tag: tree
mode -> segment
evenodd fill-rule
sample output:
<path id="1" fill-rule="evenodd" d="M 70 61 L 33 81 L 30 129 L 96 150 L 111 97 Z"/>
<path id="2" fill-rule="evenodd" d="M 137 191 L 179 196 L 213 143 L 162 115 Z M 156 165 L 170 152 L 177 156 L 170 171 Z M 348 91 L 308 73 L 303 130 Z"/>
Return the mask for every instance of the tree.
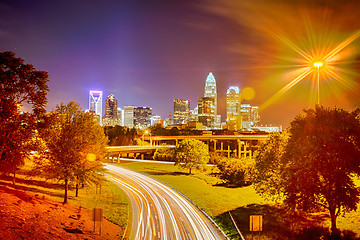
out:
<path id="1" fill-rule="evenodd" d="M 64 203 L 67 203 L 68 195 L 68 187 L 71 182 L 75 182 L 78 191 L 79 184 L 86 184 L 90 182 L 99 183 L 103 178 L 104 169 L 102 161 L 105 154 L 105 148 L 107 141 L 103 129 L 97 122 L 93 113 L 81 111 L 79 104 L 71 102 L 65 106 L 62 102 L 48 118 L 50 122 L 49 127 L 42 132 L 41 136 L 46 145 L 45 160 L 40 158 L 36 163 L 37 169 L 41 170 L 48 179 L 56 179 L 64 181 Z"/>
<path id="2" fill-rule="evenodd" d="M 115 127 L 109 126 L 105 126 L 104 129 L 105 134 L 109 139 L 109 145 L 112 146 L 121 146 L 136 145 L 136 143 L 138 136 L 135 128 L 130 128 L 117 125 Z"/>
<path id="3" fill-rule="evenodd" d="M 284 186 L 287 180 L 282 176 L 282 172 L 284 168 L 281 158 L 284 153 L 285 149 L 289 136 L 288 131 L 283 131 L 285 132 L 279 133 L 279 132 L 270 134 L 269 138 L 266 142 L 262 143 L 258 151 L 255 152 L 255 166 L 253 178 L 253 182 L 255 190 L 261 195 L 269 199 L 277 201 L 284 200 Z"/>
<path id="4" fill-rule="evenodd" d="M 241 186 L 250 185 L 252 181 L 251 178 L 253 173 L 254 167 L 254 161 L 252 158 L 244 157 L 239 159 L 237 158 L 228 158 L 222 157 L 216 164 L 216 165 L 220 172 L 219 175 L 220 179 L 224 180 L 227 184 L 235 186 Z"/>
<path id="5" fill-rule="evenodd" d="M 342 213 L 356 209 L 359 202 L 360 191 L 354 182 L 354 177 L 360 175 L 360 133 L 359 110 L 349 112 L 339 108 L 325 108 L 321 106 L 316 106 L 315 109 L 310 109 L 304 110 L 305 115 L 299 115 L 291 122 L 289 130 L 290 135 L 280 159 L 280 167 L 279 171 L 269 164 L 269 168 L 268 173 L 273 172 L 280 175 L 283 181 L 275 181 L 274 187 L 280 192 L 284 192 L 284 202 L 290 206 L 306 210 L 310 210 L 319 207 L 326 209 L 329 213 L 331 221 L 331 228 L 333 233 L 337 233 L 336 219 Z M 256 161 L 265 161 L 266 154 L 259 153 Z M 264 151 L 267 148 L 262 147 L 259 152 Z M 272 161 L 271 156 L 266 161 Z"/>
<path id="6" fill-rule="evenodd" d="M 180 165 L 181 167 L 189 169 L 189 174 L 191 174 L 191 170 L 194 168 L 198 169 L 202 169 L 208 162 L 210 157 L 209 158 L 209 154 L 208 149 L 206 144 L 198 140 L 194 139 L 184 139 L 176 146 L 175 151 L 175 165 Z"/>
<path id="7" fill-rule="evenodd" d="M 36 129 L 41 125 L 45 110 L 45 105 L 47 101 L 46 96 L 48 89 L 47 83 L 48 79 L 47 73 L 43 71 L 37 71 L 31 64 L 24 64 L 24 60 L 20 58 L 16 58 L 14 52 L 1 52 L 0 55 L 0 142 L 0 170 L 6 173 L 13 172 L 13 182 L 15 185 L 15 176 L 17 168 L 24 163 L 24 159 L 29 156 L 30 152 L 37 146 L 33 144 L 32 138 L 35 134 Z M 26 112 L 21 112 L 20 107 L 26 105 L 30 110 Z"/>

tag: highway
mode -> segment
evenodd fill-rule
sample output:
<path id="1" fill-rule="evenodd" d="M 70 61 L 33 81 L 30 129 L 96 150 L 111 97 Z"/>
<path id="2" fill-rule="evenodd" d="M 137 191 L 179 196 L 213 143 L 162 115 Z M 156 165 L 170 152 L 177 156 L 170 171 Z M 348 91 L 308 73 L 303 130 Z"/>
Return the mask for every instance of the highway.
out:
<path id="1" fill-rule="evenodd" d="M 219 240 L 227 238 L 209 218 L 192 203 L 180 194 L 164 184 L 154 179 L 142 174 L 117 166 L 107 164 L 106 166 L 109 170 L 110 175 L 108 178 L 122 189 L 128 196 L 131 202 L 132 212 L 131 220 L 127 235 L 129 239 L 141 239 L 184 240 L 189 239 Z"/>

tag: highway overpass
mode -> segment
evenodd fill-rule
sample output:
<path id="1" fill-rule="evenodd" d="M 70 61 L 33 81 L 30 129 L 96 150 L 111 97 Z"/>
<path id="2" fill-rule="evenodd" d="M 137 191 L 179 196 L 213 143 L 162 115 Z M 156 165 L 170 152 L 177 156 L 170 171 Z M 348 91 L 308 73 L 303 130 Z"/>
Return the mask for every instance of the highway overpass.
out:
<path id="1" fill-rule="evenodd" d="M 269 135 L 267 134 L 239 134 L 237 135 L 190 135 L 168 136 L 144 136 L 143 139 L 149 143 L 149 145 L 127 146 L 115 146 L 107 147 L 107 152 L 111 155 L 119 157 L 130 157 L 137 158 L 140 156 L 142 160 L 146 154 L 149 156 L 153 154 L 157 148 L 162 147 L 174 148 L 178 143 L 180 141 L 186 139 L 196 139 L 202 141 L 207 144 L 209 148 L 209 152 L 214 152 L 230 157 L 235 157 L 239 158 L 245 156 L 252 156 L 253 152 L 257 150 L 261 143 L 267 140 Z"/>

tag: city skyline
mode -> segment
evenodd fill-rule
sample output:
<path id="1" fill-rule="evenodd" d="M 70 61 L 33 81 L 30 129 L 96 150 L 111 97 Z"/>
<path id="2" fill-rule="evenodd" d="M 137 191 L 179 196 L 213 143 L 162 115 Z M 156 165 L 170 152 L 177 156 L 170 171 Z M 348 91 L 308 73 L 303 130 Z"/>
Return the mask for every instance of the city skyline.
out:
<path id="1" fill-rule="evenodd" d="M 231 86 L 238 86 L 242 89 L 250 88 L 256 95 L 243 101 L 254 105 L 267 107 L 259 110 L 262 123 L 287 126 L 291 120 L 305 108 L 314 107 L 316 91 L 313 79 L 307 77 L 272 101 L 268 101 L 297 76 L 296 71 L 304 65 L 301 53 L 313 56 L 325 54 L 358 31 L 360 27 L 357 17 L 360 7 L 359 1 L 293 1 L 289 2 L 261 0 L 255 1 L 212 1 L 160 1 L 109 1 L 105 3 L 96 1 L 18 1 L 3 0 L 0 4 L 0 51 L 12 51 L 39 70 L 47 71 L 50 77 L 47 110 L 53 110 L 57 104 L 73 100 L 80 103 L 85 110 L 88 105 L 88 93 L 90 89 L 102 89 L 104 97 L 114 93 L 121 105 L 151 106 L 156 114 L 166 118 L 173 109 L 172 99 L 191 99 L 193 109 L 198 97 L 203 96 L 204 79 L 209 72 L 214 72 L 217 82 L 217 113 L 226 119 L 226 90 Z M 350 109 L 360 106 L 359 65 L 359 40 L 356 36 L 336 57 L 335 75 L 320 82 L 321 105 L 330 106 L 337 105 Z M 282 21 L 277 21 L 277 16 L 281 16 Z"/>

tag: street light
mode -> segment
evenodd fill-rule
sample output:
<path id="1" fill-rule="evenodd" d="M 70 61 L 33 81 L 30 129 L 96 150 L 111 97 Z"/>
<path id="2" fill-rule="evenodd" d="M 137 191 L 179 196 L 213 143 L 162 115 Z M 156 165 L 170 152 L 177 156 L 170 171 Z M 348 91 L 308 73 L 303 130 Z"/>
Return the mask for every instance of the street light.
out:
<path id="1" fill-rule="evenodd" d="M 151 136 L 151 132 L 149 130 L 145 130 L 142 136 L 142 139 L 144 143 L 144 135 L 149 135 L 150 137 L 150 145 L 152 145 Z"/>
<path id="2" fill-rule="evenodd" d="M 317 103 L 319 106 L 320 102 L 320 67 L 324 66 L 323 65 L 323 62 L 315 62 L 314 61 L 313 66 L 317 68 Z"/>

